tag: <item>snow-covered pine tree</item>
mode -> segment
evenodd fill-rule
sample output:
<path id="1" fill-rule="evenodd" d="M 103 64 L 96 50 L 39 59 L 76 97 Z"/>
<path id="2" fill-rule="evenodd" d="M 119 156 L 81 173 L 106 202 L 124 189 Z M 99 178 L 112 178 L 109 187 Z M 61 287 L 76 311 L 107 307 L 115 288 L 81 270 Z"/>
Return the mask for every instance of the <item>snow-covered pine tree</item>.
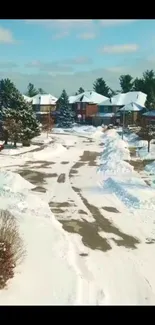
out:
<path id="1" fill-rule="evenodd" d="M 73 121 L 74 123 L 73 113 L 71 108 L 69 104 L 68 96 L 65 90 L 63 90 L 61 95 L 59 99 L 58 100 L 57 104 L 58 114 L 57 113 L 58 119 L 57 118 L 58 123 L 58 127 L 63 128 L 68 128 L 72 127 Z"/>
<path id="2" fill-rule="evenodd" d="M 20 139 L 24 145 L 29 144 L 30 140 L 34 137 L 40 134 L 39 124 L 33 111 L 32 104 L 25 101 L 22 95 L 12 82 L 8 79 L 2 79 L 0 82 L 0 105 L 1 115 L 4 121 L 8 119 L 13 119 L 17 124 L 20 120 L 22 122 L 22 126 L 20 132 Z"/>

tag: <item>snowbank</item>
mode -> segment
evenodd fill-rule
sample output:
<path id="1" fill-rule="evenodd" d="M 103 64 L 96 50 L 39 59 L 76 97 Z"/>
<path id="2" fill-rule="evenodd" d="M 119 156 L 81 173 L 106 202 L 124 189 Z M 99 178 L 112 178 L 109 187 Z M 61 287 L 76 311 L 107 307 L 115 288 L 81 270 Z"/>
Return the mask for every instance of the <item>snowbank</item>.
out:
<path id="1" fill-rule="evenodd" d="M 155 212 L 155 199 L 154 190 L 148 186 L 146 184 L 144 181 L 139 179 L 139 173 L 135 172 L 133 167 L 127 162 L 123 159 L 129 160 L 130 158 L 129 150 L 125 141 L 120 139 L 119 134 L 115 135 L 116 130 L 111 130 L 107 132 L 104 138 L 104 150 L 101 159 L 101 164 L 98 170 L 102 174 L 102 179 L 101 183 L 104 189 L 109 192 L 115 194 L 128 208 L 137 209 L 151 209 Z"/>
<path id="2" fill-rule="evenodd" d="M 140 149 L 138 150 L 138 154 L 140 158 L 144 160 L 144 159 L 148 160 L 155 159 L 155 144 L 151 143 L 150 146 L 150 151 L 148 154 L 148 148 L 147 143 L 146 141 L 146 145 Z"/>
<path id="3" fill-rule="evenodd" d="M 126 144 L 125 141 L 121 140 L 116 130 L 112 129 L 108 131 L 107 131 L 103 137 L 104 141 L 104 148 L 103 152 L 101 156 L 101 164 L 99 168 L 98 169 L 99 172 L 102 172 L 103 177 L 108 175 L 110 176 L 115 175 L 119 175 L 120 176 L 124 174 L 128 174 L 133 172 L 133 167 L 128 163 L 123 160 L 130 160 L 130 154 Z"/>
<path id="4" fill-rule="evenodd" d="M 154 174 L 155 176 L 155 162 L 153 162 L 151 163 L 146 165 L 144 169 L 145 171 L 151 174 Z"/>
<path id="5" fill-rule="evenodd" d="M 124 161 L 120 161 L 117 165 L 116 163 L 117 162 L 112 159 L 111 161 L 110 159 L 106 161 L 99 167 L 98 171 L 102 172 L 102 177 L 108 176 L 111 177 L 109 176 L 129 177 L 130 175 L 134 170 L 134 168 L 128 163 Z"/>
<path id="6" fill-rule="evenodd" d="M 66 134 L 70 133 L 79 135 L 84 136 L 92 136 L 97 138 L 98 137 L 102 136 L 103 132 L 102 131 L 102 127 L 96 127 L 89 125 L 76 125 L 71 128 L 66 129 L 58 128 L 54 128 L 52 132 L 55 133 L 62 133 Z"/>
<path id="7" fill-rule="evenodd" d="M 16 270 L 14 278 L 9 280 L 7 290 L 0 290 L 0 305 L 42 305 L 63 304 L 68 305 L 76 303 L 80 303 L 80 295 L 78 298 L 78 290 L 79 282 L 82 281 L 78 274 L 73 258 L 72 246 L 68 239 L 68 235 L 63 230 L 52 214 L 47 203 L 45 202 L 33 192 L 23 193 L 22 189 L 23 185 L 26 187 L 25 182 L 22 178 L 17 179 L 18 175 L 11 173 L 0 173 L 0 203 L 1 209 L 8 209 L 17 219 L 19 225 L 19 229 L 24 242 L 27 254 L 24 261 Z M 4 184 L 7 185 L 7 189 L 4 189 Z M 14 192 L 11 190 L 14 185 Z M 15 186 L 17 186 L 16 191 Z"/>
<path id="8" fill-rule="evenodd" d="M 116 195 L 128 208 L 133 209 L 144 209 L 151 210 L 155 211 L 155 199 L 154 190 L 153 190 L 144 183 L 145 184 L 141 185 L 134 182 L 129 184 L 128 180 L 126 180 L 126 183 L 124 182 L 119 181 L 119 179 L 112 178 L 108 178 L 103 184 L 103 188 Z"/>
<path id="9" fill-rule="evenodd" d="M 134 133 L 126 133 L 124 136 L 124 141 L 129 144 L 127 145 L 130 147 L 140 148 L 148 146 L 147 145 L 147 141 L 145 140 L 141 140 L 138 135 L 137 135 Z"/>
<path id="10" fill-rule="evenodd" d="M 20 176 L 19 174 L 7 171 L 2 172 L 1 170 L 0 175 L 0 188 L 7 189 L 11 188 L 12 191 L 21 191 L 21 192 L 25 190 L 29 190 L 35 188 L 35 186 L 30 183 Z"/>

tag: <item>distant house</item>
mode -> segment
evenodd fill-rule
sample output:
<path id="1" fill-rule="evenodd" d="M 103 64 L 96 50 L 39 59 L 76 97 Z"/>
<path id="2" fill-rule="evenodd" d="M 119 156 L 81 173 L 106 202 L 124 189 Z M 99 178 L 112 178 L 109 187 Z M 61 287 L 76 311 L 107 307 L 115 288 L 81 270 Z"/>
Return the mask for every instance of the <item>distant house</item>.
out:
<path id="1" fill-rule="evenodd" d="M 84 93 L 76 95 L 77 96 L 70 96 L 69 98 L 69 102 L 72 107 L 73 111 L 75 112 L 76 120 L 80 122 L 88 122 L 88 120 L 91 124 L 92 118 L 98 111 L 98 104 L 108 99 L 108 98 L 97 93 L 93 91 L 85 91 Z"/>
<path id="2" fill-rule="evenodd" d="M 23 95 L 24 100 L 27 102 L 32 102 L 32 98 L 25 95 Z"/>
<path id="3" fill-rule="evenodd" d="M 141 92 L 132 91 L 134 92 L 122 93 L 116 95 L 109 99 L 102 101 L 104 102 L 99 103 L 98 108 L 97 118 L 102 117 L 102 123 L 107 124 L 112 123 L 117 121 L 122 122 L 122 112 L 121 111 L 124 106 L 132 104 L 138 107 L 138 106 L 144 108 L 147 95 Z M 137 108 L 133 114 L 133 109 L 131 110 L 132 112 L 132 122 L 134 123 L 138 116 L 138 110 L 140 113 L 140 109 Z M 109 119 L 110 114 L 111 114 L 111 118 Z M 107 115 L 108 113 L 108 117 L 107 119 Z"/>
<path id="4" fill-rule="evenodd" d="M 155 125 L 155 110 L 153 110 L 145 112 L 142 116 L 143 117 L 142 120 L 142 125 L 153 124 Z"/>
<path id="5" fill-rule="evenodd" d="M 34 111 L 35 112 L 37 116 L 40 121 L 43 119 L 43 115 L 44 117 L 49 114 L 50 114 L 50 116 L 54 118 L 55 114 L 56 107 L 56 103 L 58 99 L 50 94 L 38 94 L 32 97 L 32 104 Z"/>

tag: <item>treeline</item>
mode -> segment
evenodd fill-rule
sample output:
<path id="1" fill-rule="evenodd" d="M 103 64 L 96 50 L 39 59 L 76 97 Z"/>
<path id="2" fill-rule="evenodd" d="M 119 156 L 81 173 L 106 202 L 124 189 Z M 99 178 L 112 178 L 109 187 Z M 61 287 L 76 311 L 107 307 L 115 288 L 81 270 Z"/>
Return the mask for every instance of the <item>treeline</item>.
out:
<path id="1" fill-rule="evenodd" d="M 139 91 L 143 92 L 148 95 L 147 96 L 146 107 L 150 109 L 151 109 L 155 108 L 155 71 L 153 70 L 146 70 L 143 74 L 141 78 L 133 78 L 130 74 L 122 75 L 119 78 L 120 90 L 114 90 L 110 88 L 106 82 L 102 77 L 98 78 L 94 81 L 92 89 L 96 92 L 102 95 L 107 97 L 111 97 L 119 93 L 125 93 L 131 91 Z M 46 93 L 42 88 L 36 89 L 32 83 L 29 83 L 26 94 L 27 96 L 32 97 L 39 93 L 44 94 Z M 75 95 L 82 93 L 85 91 L 83 87 L 80 87 L 78 91 L 74 93 L 76 94 Z"/>
<path id="2" fill-rule="evenodd" d="M 140 91 L 146 94 L 147 94 L 147 98 L 146 105 L 147 108 L 151 109 L 155 108 L 155 71 L 153 70 L 147 70 L 143 73 L 142 78 L 133 78 L 130 74 L 122 75 L 119 78 L 120 90 L 113 90 L 107 85 L 106 81 L 102 78 L 97 78 L 93 84 L 93 90 L 98 93 L 109 98 L 119 93 L 124 93 L 132 91 Z M 81 93 L 85 90 L 81 87 L 80 87 L 77 93 Z"/>

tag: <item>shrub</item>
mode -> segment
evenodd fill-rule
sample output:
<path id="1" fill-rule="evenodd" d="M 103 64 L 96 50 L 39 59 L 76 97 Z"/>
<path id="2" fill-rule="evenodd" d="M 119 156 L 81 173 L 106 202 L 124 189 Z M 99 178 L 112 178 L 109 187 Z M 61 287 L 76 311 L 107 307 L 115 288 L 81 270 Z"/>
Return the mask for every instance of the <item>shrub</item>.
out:
<path id="1" fill-rule="evenodd" d="M 6 285 L 7 281 L 14 276 L 14 268 L 20 263 L 21 263 L 25 255 L 25 251 L 23 247 L 23 242 L 19 234 L 18 228 L 17 226 L 15 217 L 8 211 L 6 210 L 0 210 L 0 289 L 3 289 Z"/>

